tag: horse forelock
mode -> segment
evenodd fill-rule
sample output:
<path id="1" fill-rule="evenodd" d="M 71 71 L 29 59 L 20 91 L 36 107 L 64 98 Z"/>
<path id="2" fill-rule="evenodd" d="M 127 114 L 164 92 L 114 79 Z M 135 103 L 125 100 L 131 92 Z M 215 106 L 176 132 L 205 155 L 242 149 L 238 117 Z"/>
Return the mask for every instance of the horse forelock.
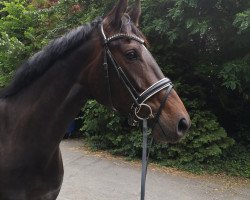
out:
<path id="1" fill-rule="evenodd" d="M 113 20 L 114 20 L 110 15 L 110 14 L 105 17 L 105 21 L 104 28 L 106 31 L 112 35 L 119 33 L 126 33 L 129 31 L 130 31 L 138 37 L 144 40 L 147 47 L 149 44 L 145 36 L 132 21 L 128 13 L 124 13 L 124 14 L 120 20 L 120 24 L 119 27 L 114 26 Z M 116 20 L 118 20 L 117 18 Z M 109 36 L 108 34 L 107 36 Z"/>
<path id="2" fill-rule="evenodd" d="M 92 32 L 97 26 L 101 20 L 101 18 L 98 18 L 91 23 L 81 26 L 71 31 L 65 35 L 52 41 L 40 51 L 31 57 L 18 68 L 13 79 L 7 87 L 0 91 L 0 98 L 5 98 L 14 95 L 40 77 L 59 59 L 69 53 L 76 48 L 83 44 L 88 38 Z"/>

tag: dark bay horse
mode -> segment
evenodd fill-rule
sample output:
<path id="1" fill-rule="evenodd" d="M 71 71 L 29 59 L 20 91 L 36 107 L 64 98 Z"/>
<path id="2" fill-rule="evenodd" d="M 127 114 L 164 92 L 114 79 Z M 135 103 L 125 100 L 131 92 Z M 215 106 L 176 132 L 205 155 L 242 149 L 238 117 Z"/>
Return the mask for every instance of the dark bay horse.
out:
<path id="1" fill-rule="evenodd" d="M 89 99 L 95 99 L 102 104 L 114 108 L 124 114 L 137 115 L 144 115 L 154 119 L 155 113 L 159 114 L 153 133 L 155 138 L 164 142 L 176 142 L 181 138 L 190 126 L 189 116 L 181 100 L 173 89 L 169 89 L 171 84 L 170 80 L 165 78 L 159 67 L 147 49 L 144 45 L 144 37 L 137 27 L 140 15 L 140 1 L 136 0 L 135 4 L 128 12 L 127 7 L 127 0 L 119 0 L 118 3 L 106 17 L 96 20 L 89 24 L 80 27 L 60 38 L 55 40 L 42 50 L 29 59 L 20 67 L 11 83 L 1 91 L 0 96 L 0 200 L 55 200 L 60 190 L 63 178 L 63 165 L 59 145 L 65 133 L 67 126 L 74 118 L 84 104 Z M 157 112 L 161 106 L 161 113 Z"/>

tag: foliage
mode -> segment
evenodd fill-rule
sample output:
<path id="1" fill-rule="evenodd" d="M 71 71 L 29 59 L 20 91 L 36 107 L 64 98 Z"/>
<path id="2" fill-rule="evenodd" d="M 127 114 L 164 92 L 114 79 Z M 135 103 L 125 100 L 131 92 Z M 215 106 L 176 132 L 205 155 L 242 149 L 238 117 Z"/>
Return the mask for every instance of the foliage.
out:
<path id="1" fill-rule="evenodd" d="M 246 32 L 244 31 L 249 31 L 250 25 L 250 10 L 248 7 L 248 9 L 244 11 L 237 14 L 233 24 L 237 27 L 238 27 L 239 31 L 239 33 Z"/>
<path id="2" fill-rule="evenodd" d="M 139 155 L 141 150 L 141 143 L 142 141 L 140 133 L 137 129 L 129 129 L 124 126 L 126 123 L 124 118 L 109 110 L 103 106 L 99 105 L 94 101 L 89 101 L 85 106 L 83 110 L 84 111 L 83 120 L 83 126 L 81 130 L 86 138 L 90 141 L 93 148 L 102 149 L 107 149 L 113 152 L 113 153 L 125 155 L 130 157 L 134 157 Z"/>
<path id="3" fill-rule="evenodd" d="M 159 144 L 152 147 L 152 155 L 155 160 L 165 160 L 170 163 L 205 163 L 212 162 L 221 156 L 225 150 L 234 144 L 234 141 L 228 137 L 224 129 L 220 127 L 215 117 L 209 112 L 193 111 L 191 112 L 192 120 L 192 129 L 186 138 L 177 144 L 168 146 Z M 104 107 L 98 104 L 94 101 L 89 101 L 84 108 L 83 126 L 82 130 L 84 135 L 92 144 L 96 148 L 108 149 L 113 152 L 132 157 L 139 156 L 141 152 L 141 134 L 140 130 L 132 128 L 128 128 L 124 118 L 114 113 L 109 111 Z"/>
<path id="4" fill-rule="evenodd" d="M 22 57 L 23 56 L 24 44 L 21 42 L 15 37 L 10 38 L 8 34 L 6 32 L 2 32 L 0 40 L 0 87 L 3 87 L 10 79 L 15 68 L 16 63 L 20 62 L 20 57 Z"/>
<path id="5" fill-rule="evenodd" d="M 192 127 L 187 136 L 180 143 L 167 145 L 159 143 L 154 143 L 150 150 L 150 158 L 161 165 L 177 167 L 183 169 L 197 173 L 198 172 L 207 171 L 215 173 L 225 172 L 230 175 L 243 176 L 250 179 L 250 152 L 244 146 L 235 144 L 234 140 L 228 137 L 224 129 L 220 127 L 215 116 L 211 112 L 205 111 L 192 110 L 190 113 L 192 118 Z M 142 141 L 141 132 L 138 128 L 128 127 L 125 118 L 93 101 L 89 101 L 85 106 L 83 110 L 83 126 L 81 130 L 83 135 L 89 143 L 93 149 L 104 149 L 109 151 L 114 154 L 123 155 L 132 158 L 139 158 L 141 155 L 141 149 Z M 194 109 L 199 106 L 199 102 L 193 101 L 189 106 L 190 109 Z M 148 138 L 152 138 L 150 134 Z"/>
<path id="6" fill-rule="evenodd" d="M 19 66 L 23 61 L 27 57 L 42 47 L 48 41 L 44 39 L 45 33 L 43 26 L 44 18 L 43 14 L 39 13 L 33 6 L 29 4 L 24 0 L 17 0 L 13 1 L 5 1 L 1 2 L 2 8 L 0 8 L 0 13 L 3 15 L 0 19 L 0 77 L 0 87 L 6 85 L 11 78 L 17 66 Z"/>
<path id="7" fill-rule="evenodd" d="M 250 153 L 248 148 L 247 150 L 244 146 L 238 145 L 234 145 L 224 152 L 220 159 L 214 160 L 214 162 L 210 163 L 201 163 L 197 164 L 197 162 L 177 163 L 163 161 L 159 164 L 163 165 L 175 167 L 185 170 L 200 174 L 201 173 L 205 172 L 214 173 L 225 173 L 229 175 L 236 176 L 241 176 L 246 178 L 250 178 Z"/>
<path id="8" fill-rule="evenodd" d="M 14 71 L 24 60 L 47 44 L 49 40 L 56 38 L 73 28 L 86 23 L 90 21 L 100 13 L 95 8 L 87 7 L 84 9 L 87 4 L 87 1 L 73 0 L 61 0 L 59 4 L 58 1 L 34 0 L 30 4 L 25 0 L 16 0 L 12 1 L 4 1 L 0 3 L 0 78 L 0 88 L 6 85 L 12 77 Z"/>
<path id="9" fill-rule="evenodd" d="M 222 168 L 233 174 L 241 173 L 249 177 L 249 162 L 250 126 L 249 122 L 250 114 L 250 53 L 250 1 L 227 0 L 229 1 L 217 0 L 206 1 L 198 0 L 145 0 L 142 3 L 143 15 L 141 21 L 141 28 L 146 35 L 151 44 L 151 50 L 164 73 L 174 81 L 176 90 L 185 101 L 192 118 L 192 128 L 187 137 L 178 144 L 174 145 L 155 144 L 152 150 L 152 158 L 165 165 L 172 165 L 188 169 L 207 169 L 215 171 Z M 10 1 L 6 0 L 0 2 L 0 87 L 4 87 L 10 80 L 15 70 L 24 60 L 47 44 L 49 40 L 56 38 L 73 28 L 91 21 L 98 16 L 102 16 L 114 6 L 114 0 L 25 0 L 16 0 Z M 127 128 L 126 119 L 91 101 L 84 108 L 85 113 L 82 131 L 95 148 L 108 149 L 114 153 L 125 155 L 132 157 L 139 156 L 141 152 L 141 132 L 135 128 Z"/>
<path id="10" fill-rule="evenodd" d="M 220 123 L 232 137 L 236 138 L 242 126 L 250 128 L 250 124 L 245 120 L 250 118 L 249 82 L 250 72 L 249 58 L 250 42 L 250 20 L 249 15 L 250 1 L 237 1 L 233 0 L 225 1 L 216 0 L 210 1 L 193 0 L 189 1 L 185 0 L 157 0 L 155 1 L 145 0 L 143 6 L 144 13 L 142 21 L 144 30 L 152 44 L 152 49 L 164 71 L 173 79 L 179 81 L 181 86 L 178 88 L 180 95 L 190 99 L 194 96 L 200 95 L 199 101 L 205 103 L 202 109 L 209 110 L 213 112 L 219 119 Z"/>
<path id="11" fill-rule="evenodd" d="M 215 166 L 210 166 L 211 170 L 221 172 L 223 168 L 223 171 L 231 175 L 234 175 L 243 176 L 247 178 L 250 178 L 250 151 L 245 146 L 239 145 L 235 145 L 231 148 L 223 155 L 222 160 L 215 164 Z"/>
<path id="12" fill-rule="evenodd" d="M 236 89 L 241 93 L 243 94 L 245 99 L 249 99 L 248 94 L 250 94 L 250 63 L 248 60 L 242 59 L 240 60 L 236 60 L 226 63 L 222 66 L 222 70 L 220 71 L 218 76 L 222 79 L 222 86 L 224 86 L 228 89 L 232 90 L 236 90 Z"/>
<path id="13" fill-rule="evenodd" d="M 220 158 L 224 151 L 234 144 L 234 140 L 228 137 L 224 129 L 220 127 L 218 122 L 214 115 L 207 111 L 200 111 L 196 110 L 191 112 L 192 123 L 192 127 L 188 134 L 186 138 L 179 143 L 175 145 L 171 145 L 168 152 L 167 151 L 168 157 L 167 162 L 171 163 L 172 162 L 184 164 L 187 163 L 208 163 L 215 162 L 219 158 Z"/>

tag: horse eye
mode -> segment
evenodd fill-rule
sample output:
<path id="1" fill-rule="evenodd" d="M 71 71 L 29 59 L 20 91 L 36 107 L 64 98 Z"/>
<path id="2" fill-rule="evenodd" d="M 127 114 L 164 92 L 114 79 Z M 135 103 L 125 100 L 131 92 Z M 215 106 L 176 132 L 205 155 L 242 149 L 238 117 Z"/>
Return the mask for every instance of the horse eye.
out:
<path id="1" fill-rule="evenodd" d="M 134 51 L 130 51 L 126 53 L 126 58 L 129 60 L 137 60 L 138 56 L 136 52 L 137 51 L 132 50 Z"/>

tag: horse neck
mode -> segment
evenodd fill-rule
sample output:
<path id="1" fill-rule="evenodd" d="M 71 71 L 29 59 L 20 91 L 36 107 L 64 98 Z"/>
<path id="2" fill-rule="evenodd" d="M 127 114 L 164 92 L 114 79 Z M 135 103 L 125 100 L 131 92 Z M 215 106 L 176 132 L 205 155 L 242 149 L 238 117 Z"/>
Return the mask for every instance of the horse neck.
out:
<path id="1" fill-rule="evenodd" d="M 20 135 L 24 134 L 28 137 L 35 134 L 38 138 L 42 139 L 47 138 L 46 141 L 53 139 L 56 143 L 59 143 L 65 133 L 67 126 L 74 118 L 89 97 L 89 89 L 87 83 L 87 74 L 90 64 L 95 57 L 96 60 L 95 50 L 95 46 L 92 41 L 96 38 L 94 36 L 79 47 L 63 58 L 57 61 L 51 66 L 49 70 L 31 85 L 29 87 L 25 88 L 18 94 L 10 99 L 10 108 L 15 114 L 14 120 L 17 121 L 16 128 L 19 126 L 27 128 L 32 125 L 32 130 L 24 130 Z"/>

